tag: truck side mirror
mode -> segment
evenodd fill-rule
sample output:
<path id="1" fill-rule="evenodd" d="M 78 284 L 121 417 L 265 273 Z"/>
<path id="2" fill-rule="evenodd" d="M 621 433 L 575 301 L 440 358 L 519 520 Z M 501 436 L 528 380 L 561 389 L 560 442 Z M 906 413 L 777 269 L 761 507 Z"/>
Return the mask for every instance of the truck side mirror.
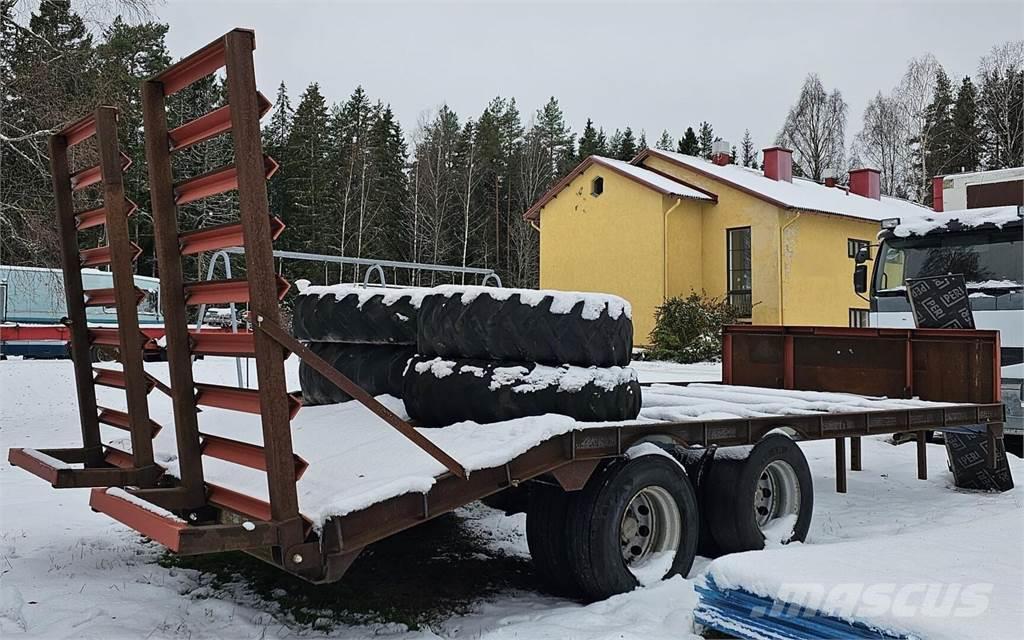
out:
<path id="1" fill-rule="evenodd" d="M 870 250 L 868 246 L 861 246 L 857 251 L 855 257 L 855 264 L 860 265 L 866 263 L 869 259 L 869 252 Z"/>
<path id="2" fill-rule="evenodd" d="M 868 288 L 868 272 L 866 264 L 858 264 L 855 268 L 853 278 L 854 291 L 859 294 L 863 294 L 867 292 Z"/>

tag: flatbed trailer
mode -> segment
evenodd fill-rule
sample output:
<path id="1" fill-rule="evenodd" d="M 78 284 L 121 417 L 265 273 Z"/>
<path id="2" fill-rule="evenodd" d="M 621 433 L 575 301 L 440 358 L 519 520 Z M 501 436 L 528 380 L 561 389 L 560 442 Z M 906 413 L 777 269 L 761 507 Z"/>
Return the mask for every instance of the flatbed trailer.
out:
<path id="1" fill-rule="evenodd" d="M 845 392 L 855 408 L 832 413 L 826 401 L 815 409 L 746 412 L 724 420 L 718 412 L 688 414 L 677 420 L 644 419 L 616 424 L 576 423 L 563 416 L 543 416 L 493 425 L 456 425 L 439 429 L 416 429 L 393 408 L 370 396 L 280 327 L 279 301 L 288 287 L 275 272 L 271 247 L 284 225 L 268 213 L 265 181 L 278 165 L 262 153 L 258 120 L 270 106 L 255 89 L 253 32 L 236 29 L 143 83 L 142 94 L 155 243 L 163 288 L 168 379 L 165 383 L 144 369 L 141 356 L 149 341 L 138 331 L 130 263 L 139 255 L 126 232 L 127 207 L 119 179 L 123 162 L 116 140 L 116 112 L 107 106 L 57 132 L 50 142 L 69 314 L 68 329 L 76 376 L 83 446 L 69 449 L 10 449 L 8 461 L 60 488 L 93 487 L 89 505 L 182 555 L 243 550 L 313 583 L 339 580 L 364 547 L 480 498 L 533 482 L 578 493 L 598 470 L 623 459 L 636 445 L 649 442 L 701 451 L 756 444 L 778 430 L 797 440 L 835 439 L 837 456 L 837 490 L 846 491 L 846 438 L 851 440 L 853 469 L 860 468 L 859 437 L 917 431 L 920 477 L 926 477 L 924 433 L 936 429 L 979 426 L 987 431 L 993 453 L 1001 432 L 998 333 L 982 331 L 731 326 L 724 329 L 723 385 L 697 391 L 754 395 L 763 388 L 795 401 L 808 392 Z M 349 410 L 381 419 L 370 426 L 391 439 L 371 445 L 381 455 L 404 448 L 377 468 L 420 468 L 419 486 L 368 473 L 346 476 L 345 468 L 366 462 L 366 448 L 345 446 L 352 436 L 343 420 L 329 421 L 330 434 L 296 450 L 308 428 L 292 429 L 302 399 L 286 391 L 284 361 L 290 352 L 354 398 Z M 226 66 L 228 105 L 169 131 L 165 97 Z M 112 265 L 118 329 L 100 333 L 85 322 L 80 266 L 104 262 Z M 236 163 L 174 182 L 171 163 L 172 152 L 231 130 Z M 179 234 L 176 205 L 235 189 L 240 192 L 240 222 Z M 247 279 L 189 283 L 183 280 L 181 255 L 244 245 Z M 212 338 L 187 326 L 187 305 L 247 302 L 254 331 Z M 194 380 L 191 358 L 197 355 L 246 356 L 255 360 L 260 389 L 226 387 Z M 262 426 L 262 444 L 199 430 L 198 408 L 249 414 Z M 153 444 L 162 427 L 151 417 L 148 395 L 155 387 L 168 396 L 173 469 Z M 322 493 L 346 495 L 357 482 L 363 499 L 313 514 L 301 488 L 314 483 Z M 95 135 L 102 163 L 71 172 L 67 148 Z M 76 225 L 85 217 L 107 225 L 108 246 L 79 250 Z M 93 369 L 87 351 L 97 339 L 118 345 L 122 369 Z M 218 471 L 221 465 L 234 465 L 265 476 L 264 491 L 247 493 L 229 485 L 232 475 Z M 71 198 L 75 190 L 102 184 L 104 208 L 76 214 Z M 472 446 L 485 433 L 520 434 L 516 445 L 483 454 Z M 97 406 L 96 385 L 125 390 L 128 412 Z M 129 433 L 130 447 L 118 448 L 101 440 L 100 423 Z M 340 448 L 331 460 L 316 460 L 328 442 Z"/>

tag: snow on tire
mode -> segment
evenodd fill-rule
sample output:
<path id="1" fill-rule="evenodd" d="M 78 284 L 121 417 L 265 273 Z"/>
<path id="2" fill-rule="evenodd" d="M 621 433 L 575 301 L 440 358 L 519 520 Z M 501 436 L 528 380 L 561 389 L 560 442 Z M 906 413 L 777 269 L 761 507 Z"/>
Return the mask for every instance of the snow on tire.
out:
<path id="1" fill-rule="evenodd" d="M 299 281 L 300 294 L 294 302 L 292 325 L 294 337 L 305 341 L 374 344 L 395 344 L 412 345 L 416 344 L 417 320 L 421 303 L 428 290 L 424 288 L 408 289 L 394 289 L 345 284 L 330 286 L 311 286 Z"/>
<path id="2" fill-rule="evenodd" d="M 809 530 L 813 509 L 813 485 L 809 466 L 799 446 L 784 434 L 769 434 L 752 447 L 725 447 L 717 450 L 707 477 L 705 499 L 702 505 L 713 537 L 722 554 L 762 549 L 768 544 L 784 544 L 791 541 L 804 541 Z"/>
<path id="3" fill-rule="evenodd" d="M 401 398 L 403 384 L 403 373 L 409 360 L 414 354 L 414 348 L 406 345 L 370 345 L 315 342 L 309 345 L 312 351 L 327 361 L 337 370 L 372 395 L 388 394 Z M 305 405 L 319 405 L 347 402 L 351 397 L 304 362 L 299 366 L 299 379 Z"/>
<path id="4" fill-rule="evenodd" d="M 418 349 L 421 354 L 451 358 L 465 358 L 603 367 L 628 365 L 631 357 L 633 330 L 629 303 L 614 295 L 556 291 L 475 287 L 442 286 L 434 288 L 424 300 L 419 314 Z"/>
<path id="5" fill-rule="evenodd" d="M 483 424 L 551 413 L 566 415 L 580 421 L 612 421 L 633 419 L 638 415 L 641 401 L 641 390 L 634 370 L 625 367 L 585 368 L 565 365 L 557 367 L 527 363 L 522 364 L 469 359 L 449 360 L 418 355 L 409 362 L 405 377 L 403 395 L 408 413 L 420 426 L 442 426 L 469 420 Z"/>

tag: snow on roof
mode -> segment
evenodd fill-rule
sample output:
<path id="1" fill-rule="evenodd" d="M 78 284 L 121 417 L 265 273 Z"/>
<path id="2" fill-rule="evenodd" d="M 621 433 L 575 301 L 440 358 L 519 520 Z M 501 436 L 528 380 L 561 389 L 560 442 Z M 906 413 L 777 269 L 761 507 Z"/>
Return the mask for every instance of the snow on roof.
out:
<path id="1" fill-rule="evenodd" d="M 598 156 L 593 156 L 594 163 L 609 167 L 639 182 L 666 194 L 714 202 L 715 198 L 705 193 L 672 179 L 644 168 L 619 160 Z"/>
<path id="2" fill-rule="evenodd" d="M 937 212 L 930 211 L 901 218 L 901 223 L 891 231 L 895 236 L 902 237 L 961 229 L 976 228 L 986 224 L 993 225 L 1000 228 L 1009 223 L 1021 221 L 1021 207 L 1011 205 L 1004 206 Z"/>
<path id="3" fill-rule="evenodd" d="M 990 178 L 994 181 L 1003 178 L 1015 177 L 1024 174 L 1024 167 L 1011 167 L 1009 168 L 958 173 L 952 174 L 944 174 L 942 178 L 966 178 L 981 177 Z"/>
<path id="4" fill-rule="evenodd" d="M 595 164 L 605 167 L 625 177 L 665 195 L 716 202 L 717 197 L 676 180 L 627 162 L 600 156 L 592 155 L 584 160 L 536 201 L 524 214 L 524 219 L 538 219 L 541 210 L 574 180 L 588 168 Z"/>
<path id="5" fill-rule="evenodd" d="M 874 221 L 928 211 L 926 208 L 903 199 L 884 196 L 879 200 L 856 195 L 842 188 L 828 187 L 806 179 L 794 178 L 792 182 L 778 181 L 765 177 L 761 171 L 736 165 L 717 165 L 705 159 L 673 152 L 651 149 L 646 149 L 633 162 L 639 164 L 649 156 L 658 157 L 731 185 L 758 197 L 783 207 L 845 216 Z"/>

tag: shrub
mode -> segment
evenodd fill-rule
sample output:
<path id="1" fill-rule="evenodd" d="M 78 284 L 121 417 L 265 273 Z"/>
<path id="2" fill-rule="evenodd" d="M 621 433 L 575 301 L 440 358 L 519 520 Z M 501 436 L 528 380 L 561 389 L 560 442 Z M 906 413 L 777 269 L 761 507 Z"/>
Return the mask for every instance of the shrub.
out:
<path id="1" fill-rule="evenodd" d="M 667 300 L 657 308 L 655 316 L 655 327 L 650 335 L 651 348 L 650 353 L 653 358 L 688 363 L 719 360 L 721 355 L 722 326 L 735 322 L 738 316 L 737 310 L 725 300 L 693 292 L 687 298 L 674 297 Z"/>

